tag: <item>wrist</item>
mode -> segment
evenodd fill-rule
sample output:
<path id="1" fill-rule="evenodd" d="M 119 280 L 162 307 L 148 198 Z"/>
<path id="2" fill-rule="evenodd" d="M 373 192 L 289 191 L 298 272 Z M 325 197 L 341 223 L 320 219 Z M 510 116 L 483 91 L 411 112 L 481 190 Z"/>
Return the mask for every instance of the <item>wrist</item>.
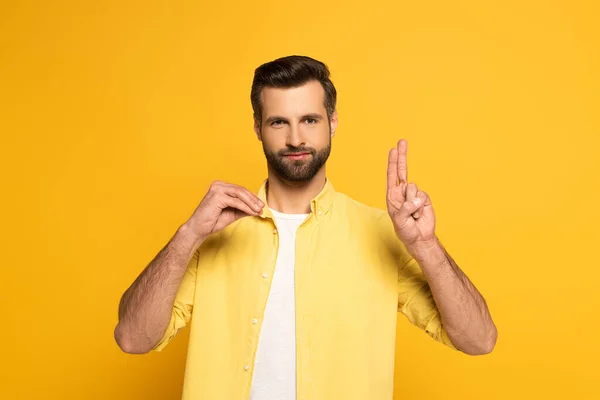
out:
<path id="1" fill-rule="evenodd" d="M 439 241 L 435 235 L 433 238 L 425 241 L 418 241 L 408 246 L 407 245 L 407 249 L 412 256 L 417 259 L 422 259 L 427 257 L 431 254 L 440 250 L 441 249 L 441 245 Z"/>
<path id="2" fill-rule="evenodd" d="M 180 237 L 182 242 L 187 243 L 191 243 L 195 250 L 198 246 L 199 247 L 206 238 L 206 236 L 199 234 L 193 226 L 189 220 L 188 220 L 178 228 L 176 235 Z"/>
<path id="3" fill-rule="evenodd" d="M 409 251 L 414 258 L 419 264 L 428 278 L 429 279 L 439 273 L 448 270 L 444 267 L 451 267 L 451 265 L 448 261 L 445 251 L 438 239 L 434 237 L 434 239 L 416 244 L 409 249 Z"/>

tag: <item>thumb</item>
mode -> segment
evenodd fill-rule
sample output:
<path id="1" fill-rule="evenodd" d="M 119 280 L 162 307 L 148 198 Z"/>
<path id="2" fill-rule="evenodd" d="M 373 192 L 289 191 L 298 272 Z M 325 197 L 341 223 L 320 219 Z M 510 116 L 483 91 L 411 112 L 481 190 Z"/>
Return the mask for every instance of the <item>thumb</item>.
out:
<path id="1" fill-rule="evenodd" d="M 411 215 L 412 214 L 420 208 L 422 204 L 422 199 L 418 198 L 419 197 L 414 197 L 413 199 L 409 201 L 405 201 L 400 208 L 399 213 L 402 219 L 406 219 L 410 217 Z"/>
<path id="2" fill-rule="evenodd" d="M 234 215 L 233 222 L 234 222 L 242 218 L 248 217 L 249 216 L 253 216 L 257 214 L 250 214 L 242 210 L 233 208 L 233 210 L 232 210 Z"/>

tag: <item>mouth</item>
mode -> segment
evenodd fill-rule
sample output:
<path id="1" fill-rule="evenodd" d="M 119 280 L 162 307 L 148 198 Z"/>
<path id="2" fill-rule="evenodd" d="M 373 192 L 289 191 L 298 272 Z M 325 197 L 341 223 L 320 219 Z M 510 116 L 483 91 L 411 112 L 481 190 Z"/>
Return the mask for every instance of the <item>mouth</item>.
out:
<path id="1" fill-rule="evenodd" d="M 287 154 L 283 156 L 287 158 L 288 158 L 292 160 L 301 160 L 307 158 L 312 154 L 310 153 L 294 153 L 290 154 Z"/>

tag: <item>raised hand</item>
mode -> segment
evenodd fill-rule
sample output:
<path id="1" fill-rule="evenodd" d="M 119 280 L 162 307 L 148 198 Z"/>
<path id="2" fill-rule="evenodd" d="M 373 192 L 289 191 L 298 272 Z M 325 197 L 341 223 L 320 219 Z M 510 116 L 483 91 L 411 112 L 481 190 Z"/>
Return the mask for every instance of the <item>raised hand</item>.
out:
<path id="1" fill-rule="evenodd" d="M 413 183 L 408 183 L 407 172 L 407 140 L 401 139 L 398 143 L 396 148 L 390 150 L 388 159 L 387 184 L 387 204 L 388 212 L 393 222 L 397 236 L 405 245 L 409 249 L 421 243 L 429 242 L 435 238 L 435 217 L 433 208 L 429 197 L 425 192 L 418 190 L 417 185 Z"/>
<path id="2" fill-rule="evenodd" d="M 220 181 L 214 181 L 211 185 L 207 193 L 190 218 L 187 224 L 192 228 L 195 235 L 202 239 L 206 238 L 210 234 L 218 232 L 238 219 L 249 216 L 257 216 L 261 214 L 265 204 L 254 194 L 241 186 Z"/>

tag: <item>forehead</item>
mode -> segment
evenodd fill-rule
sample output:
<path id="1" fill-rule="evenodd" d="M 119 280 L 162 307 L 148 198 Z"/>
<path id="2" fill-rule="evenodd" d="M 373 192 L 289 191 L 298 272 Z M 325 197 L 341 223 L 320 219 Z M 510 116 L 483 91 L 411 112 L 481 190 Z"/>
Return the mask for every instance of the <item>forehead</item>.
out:
<path id="1" fill-rule="evenodd" d="M 261 93 L 262 113 L 264 118 L 274 115 L 287 116 L 299 116 L 311 113 L 325 113 L 324 99 L 325 93 L 321 84 L 317 81 L 311 81 L 301 86 L 292 88 L 281 88 L 265 87 Z"/>

